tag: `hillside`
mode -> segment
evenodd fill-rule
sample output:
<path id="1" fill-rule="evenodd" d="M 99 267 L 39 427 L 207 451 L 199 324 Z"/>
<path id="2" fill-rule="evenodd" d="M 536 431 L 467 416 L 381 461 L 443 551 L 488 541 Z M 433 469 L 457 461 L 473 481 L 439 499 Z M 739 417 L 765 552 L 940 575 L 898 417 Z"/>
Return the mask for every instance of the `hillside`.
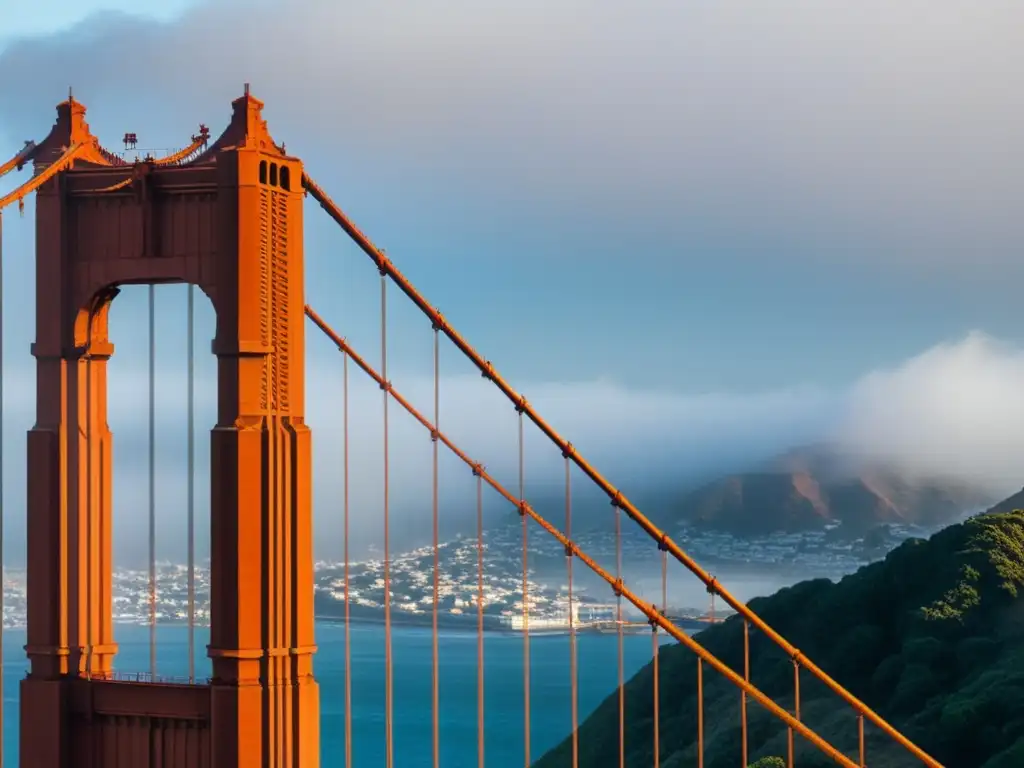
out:
<path id="1" fill-rule="evenodd" d="M 885 558 L 837 582 L 810 580 L 749 603 L 753 609 L 825 670 L 949 768 L 1017 768 L 1024 764 L 1024 593 L 1024 511 L 980 516 L 937 533 L 930 540 L 910 539 Z M 687 649 L 677 645 L 663 649 L 661 686 L 662 766 L 695 765 L 696 711 L 696 662 Z M 732 768 L 739 765 L 739 694 L 731 684 L 705 669 L 706 768 Z M 809 726 L 841 748 L 855 750 L 856 720 L 849 708 L 805 673 L 801 681 L 802 715 Z M 652 684 L 650 664 L 627 684 L 627 765 L 638 768 L 652 765 Z M 614 692 L 580 728 L 581 767 L 605 766 L 618 751 L 618 697 Z M 792 662 L 760 635 L 751 635 L 752 682 L 785 707 L 792 707 Z M 785 754 L 785 732 L 767 713 L 750 704 L 750 759 Z M 698 635 L 704 645 L 736 668 L 742 664 L 742 623 L 731 619 Z M 868 765 L 890 768 L 920 765 L 868 726 Z M 568 765 L 569 745 L 566 741 L 535 764 L 539 768 Z M 796 762 L 803 768 L 833 764 L 803 743 Z"/>
<path id="2" fill-rule="evenodd" d="M 1021 490 L 986 510 L 986 514 L 995 514 L 1011 512 L 1015 509 L 1024 509 L 1024 489 Z"/>
<path id="3" fill-rule="evenodd" d="M 727 476 L 707 484 L 686 495 L 671 513 L 673 523 L 684 523 L 724 531 L 741 536 L 763 535 L 775 531 L 793 532 L 821 527 L 832 521 L 842 522 L 845 531 L 859 533 L 881 523 L 890 523 L 938 527 L 959 519 L 965 511 L 978 509 L 992 503 L 993 499 L 984 491 L 947 479 L 910 479 L 892 468 L 856 459 L 829 447 L 814 446 L 796 450 L 776 458 L 749 472 Z"/>

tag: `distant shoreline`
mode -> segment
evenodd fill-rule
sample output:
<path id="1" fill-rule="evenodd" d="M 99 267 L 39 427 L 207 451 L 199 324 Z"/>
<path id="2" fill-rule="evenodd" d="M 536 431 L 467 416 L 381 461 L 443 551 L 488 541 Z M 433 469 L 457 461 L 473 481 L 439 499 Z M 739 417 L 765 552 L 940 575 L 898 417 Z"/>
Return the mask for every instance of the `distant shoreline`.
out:
<path id="1" fill-rule="evenodd" d="M 477 633 L 477 617 L 474 613 L 461 618 L 439 613 L 438 630 L 447 632 L 456 631 L 468 633 Z M 412 614 L 396 611 L 391 616 L 392 627 L 427 629 L 432 629 L 432 614 Z M 522 630 L 506 627 L 497 617 L 485 615 L 483 630 L 485 634 L 522 636 Z M 384 626 L 384 617 L 382 611 L 380 616 L 352 615 L 349 619 L 351 625 L 370 626 Z M 531 637 L 564 636 L 569 635 L 569 627 L 535 629 L 528 632 Z M 345 625 L 344 616 L 316 615 L 315 622 L 333 625 Z M 577 635 L 616 634 L 615 630 L 584 628 L 577 627 Z M 689 631 L 707 628 L 708 624 L 677 620 L 677 626 Z M 157 621 L 157 628 L 170 627 L 187 628 L 187 621 Z M 114 621 L 115 626 L 129 626 L 144 629 L 150 626 L 146 623 L 127 621 Z M 625 635 L 647 634 L 647 628 L 632 625 L 624 630 Z M 5 631 L 25 631 L 25 625 L 3 627 Z M 196 629 L 208 629 L 209 624 L 195 624 Z"/>
<path id="2" fill-rule="evenodd" d="M 438 630 L 447 632 L 456 631 L 476 634 L 477 629 L 476 616 L 470 615 L 464 620 L 439 615 Z M 432 629 L 432 615 L 417 614 L 415 620 L 406 614 L 399 619 L 400 614 L 392 613 L 392 627 Z M 506 626 L 494 617 L 485 616 L 484 633 L 496 635 L 521 636 L 524 631 Z M 528 634 L 532 637 L 557 636 L 566 636 L 571 633 L 567 624 L 565 627 L 547 627 L 529 630 Z M 351 616 L 350 624 L 383 626 L 384 621 L 383 617 Z M 576 628 L 577 635 L 617 634 L 614 629 L 597 629 L 585 626 Z M 623 630 L 626 635 L 650 634 L 651 630 L 645 626 L 630 625 Z M 711 625 L 684 620 L 676 624 L 685 630 L 699 630 Z M 316 620 L 328 624 L 344 624 L 344 617 L 318 616 Z"/>

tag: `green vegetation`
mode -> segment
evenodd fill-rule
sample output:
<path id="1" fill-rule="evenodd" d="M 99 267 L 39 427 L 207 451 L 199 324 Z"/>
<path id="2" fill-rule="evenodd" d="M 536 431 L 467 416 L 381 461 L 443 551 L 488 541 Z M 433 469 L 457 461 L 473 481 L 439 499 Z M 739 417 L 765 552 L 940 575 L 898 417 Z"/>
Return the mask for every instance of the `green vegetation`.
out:
<path id="1" fill-rule="evenodd" d="M 751 607 L 828 673 L 942 763 L 953 768 L 1020 768 L 1024 757 L 1024 511 L 982 515 L 944 530 L 927 540 L 908 540 L 885 558 L 836 583 L 810 580 L 751 602 Z M 696 660 L 686 648 L 674 644 L 662 650 L 660 697 L 661 765 L 665 768 L 696 765 Z M 704 670 L 705 768 L 730 768 L 740 764 L 740 693 L 707 666 Z M 858 724 L 851 708 L 805 671 L 801 676 L 801 717 L 807 725 L 856 761 Z M 653 672 L 649 664 L 626 685 L 626 764 L 638 768 L 652 765 Z M 793 707 L 793 664 L 773 643 L 751 630 L 751 681 L 784 708 Z M 581 767 L 598 768 L 618 753 L 618 696 L 613 692 L 581 726 Z M 771 757 L 786 754 L 786 729 L 756 703 L 748 703 L 750 762 L 758 768 L 781 765 Z M 734 618 L 700 633 L 698 640 L 742 674 L 742 620 Z M 884 768 L 921 765 L 871 724 L 865 724 L 868 765 Z M 797 764 L 803 768 L 834 765 L 797 735 Z M 543 768 L 568 765 L 568 741 L 551 750 L 536 765 Z"/>

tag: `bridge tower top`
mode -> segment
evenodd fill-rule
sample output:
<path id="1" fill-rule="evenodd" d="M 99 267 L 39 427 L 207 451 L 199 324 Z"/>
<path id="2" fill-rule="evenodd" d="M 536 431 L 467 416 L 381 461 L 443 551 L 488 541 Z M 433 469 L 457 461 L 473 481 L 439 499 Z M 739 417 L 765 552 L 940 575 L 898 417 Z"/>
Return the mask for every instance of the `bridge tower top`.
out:
<path id="1" fill-rule="evenodd" d="M 57 121 L 51 132 L 51 138 L 62 137 L 68 146 L 78 143 L 91 143 L 96 141 L 85 119 L 86 111 L 85 105 L 75 100 L 69 94 L 69 99 L 57 105 Z"/>
<path id="2" fill-rule="evenodd" d="M 94 165 L 122 167 L 132 164 L 103 147 L 86 120 L 87 108 L 69 92 L 68 98 L 56 106 L 57 117 L 48 135 L 39 143 L 32 156 L 37 171 L 59 159 L 70 147 L 82 147 L 75 159 Z M 285 145 L 276 143 L 270 133 L 262 113 L 264 102 L 252 95 L 246 83 L 243 94 L 232 102 L 232 116 L 228 125 L 218 139 L 204 151 L 184 165 L 195 166 L 215 162 L 223 150 L 254 150 L 286 159 Z M 201 126 L 201 133 L 193 138 L 193 143 L 208 135 L 205 126 Z M 168 164 L 180 168 L 179 163 Z"/>
<path id="3" fill-rule="evenodd" d="M 84 151 L 79 155 L 83 160 L 106 165 L 112 164 L 116 157 L 102 148 L 97 138 L 92 133 L 86 119 L 86 106 L 77 100 L 69 92 L 69 98 L 56 106 L 57 118 L 48 135 L 39 144 L 33 157 L 36 168 L 45 167 L 60 157 L 69 147 L 82 146 Z"/>
<path id="4" fill-rule="evenodd" d="M 221 137 L 215 144 L 222 147 L 233 146 L 240 148 L 257 149 L 284 157 L 284 147 L 276 145 L 269 132 L 266 121 L 262 116 L 263 102 L 250 94 L 249 84 L 246 84 L 243 95 L 232 102 L 233 112 L 232 119 Z"/>

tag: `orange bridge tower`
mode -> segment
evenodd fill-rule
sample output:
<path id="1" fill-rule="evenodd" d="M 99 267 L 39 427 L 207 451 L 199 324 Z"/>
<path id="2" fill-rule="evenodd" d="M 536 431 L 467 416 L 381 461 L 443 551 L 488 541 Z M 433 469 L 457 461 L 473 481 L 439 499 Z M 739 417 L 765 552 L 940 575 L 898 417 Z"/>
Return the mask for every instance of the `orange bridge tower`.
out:
<path id="1" fill-rule="evenodd" d="M 129 163 L 102 148 L 85 123 L 85 107 L 71 99 L 59 105 L 57 123 L 33 156 L 37 175 L 59 163 L 63 168 L 38 189 L 36 305 L 37 418 L 28 436 L 28 677 L 22 682 L 20 756 L 22 768 L 221 768 L 244 767 L 311 768 L 319 765 L 319 700 L 312 669 L 314 642 L 310 431 L 304 421 L 303 165 L 274 143 L 261 116 L 262 102 L 247 93 L 233 103 L 232 122 L 218 140 L 191 155 Z M 211 438 L 211 681 L 197 685 L 120 681 L 113 673 L 117 650 L 111 613 L 112 436 L 107 424 L 107 365 L 115 350 L 108 336 L 108 312 L 121 284 L 193 283 L 210 297 L 218 318 L 213 348 L 218 364 L 218 414 Z"/>

